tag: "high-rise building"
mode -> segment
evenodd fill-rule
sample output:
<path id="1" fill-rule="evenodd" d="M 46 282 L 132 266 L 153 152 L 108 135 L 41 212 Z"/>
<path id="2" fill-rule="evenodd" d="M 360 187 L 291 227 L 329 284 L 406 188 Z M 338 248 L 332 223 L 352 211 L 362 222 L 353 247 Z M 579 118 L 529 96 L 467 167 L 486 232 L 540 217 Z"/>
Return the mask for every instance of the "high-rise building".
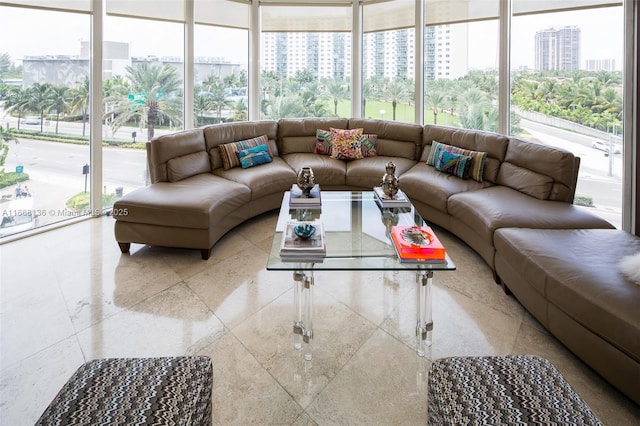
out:
<path id="1" fill-rule="evenodd" d="M 536 32 L 535 37 L 535 71 L 576 71 L 580 69 L 580 37 L 581 31 L 579 27 L 573 26 L 567 26 L 560 28 L 549 28 Z"/>
<path id="2" fill-rule="evenodd" d="M 615 59 L 611 58 L 604 59 L 586 59 L 586 71 L 616 71 L 616 64 Z"/>

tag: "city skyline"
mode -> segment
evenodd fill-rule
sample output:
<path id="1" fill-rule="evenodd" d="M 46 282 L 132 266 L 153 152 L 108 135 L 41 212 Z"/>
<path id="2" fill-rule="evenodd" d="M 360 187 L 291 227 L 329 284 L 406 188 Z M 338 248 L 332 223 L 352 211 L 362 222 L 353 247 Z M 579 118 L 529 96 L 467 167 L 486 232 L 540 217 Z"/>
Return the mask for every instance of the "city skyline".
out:
<path id="1" fill-rule="evenodd" d="M 560 12 L 549 14 L 512 17 L 512 32 L 511 55 L 511 69 L 534 68 L 535 63 L 534 46 L 536 32 L 548 27 L 579 26 L 582 31 L 581 69 L 585 69 L 588 60 L 613 60 L 618 71 L 622 68 L 623 60 L 622 44 L 623 30 L 622 7 L 609 7 L 569 12 Z M 20 63 L 23 56 L 52 55 L 68 55 L 79 54 L 81 41 L 89 40 L 88 15 L 75 15 L 56 12 L 39 13 L 35 10 L 4 7 L 0 19 L 0 54 L 8 53 L 14 63 Z M 105 23 L 104 40 L 130 43 L 132 56 L 182 56 L 182 28 L 181 24 L 117 17 L 107 17 Z M 194 56 L 223 57 L 229 61 L 247 66 L 248 41 L 243 30 L 218 27 L 196 26 Z M 473 22 L 468 27 L 468 59 L 469 69 L 498 69 L 498 22 L 494 20 Z M 29 28 L 51 29 L 47 35 L 48 44 L 43 46 L 39 37 L 28 37 L 27 29 L 23 24 L 26 20 L 33 23 Z M 60 15 L 63 25 L 56 19 L 51 19 L 50 13 Z M 225 40 L 225 43 L 215 43 L 216 40 Z M 153 35 L 148 44 L 149 33 Z M 610 46 L 618 46 L 615 50 Z"/>

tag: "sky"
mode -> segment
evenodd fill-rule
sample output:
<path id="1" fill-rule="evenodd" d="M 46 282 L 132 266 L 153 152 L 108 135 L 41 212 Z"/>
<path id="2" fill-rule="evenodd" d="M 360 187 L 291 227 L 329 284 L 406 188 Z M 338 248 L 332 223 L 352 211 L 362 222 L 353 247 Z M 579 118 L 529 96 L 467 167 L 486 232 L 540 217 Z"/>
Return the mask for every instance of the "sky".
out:
<path id="1" fill-rule="evenodd" d="M 517 17 L 512 18 L 512 45 L 511 64 L 514 69 L 523 66 L 534 68 L 534 40 L 536 31 L 554 26 L 574 25 L 581 28 L 581 61 L 583 65 L 586 59 L 615 59 L 617 69 L 622 69 L 623 19 L 621 6 L 580 11 Z M 0 15 L 0 53 L 8 53 L 15 62 L 26 55 L 80 55 L 80 41 L 89 39 L 89 15 L 76 15 L 53 12 L 42 13 L 38 11 L 7 7 L 2 7 Z M 113 17 L 107 17 L 105 24 L 105 40 L 130 43 L 131 56 L 182 56 L 182 26 L 171 23 Z M 245 64 L 247 47 L 246 32 L 229 29 L 197 26 L 195 37 L 195 56 L 222 57 L 231 62 Z M 498 24 L 495 20 L 470 24 L 469 37 L 469 67 L 477 69 L 497 68 L 498 54 Z M 41 34 L 34 37 L 37 30 Z M 24 22 L 31 23 L 27 27 Z"/>

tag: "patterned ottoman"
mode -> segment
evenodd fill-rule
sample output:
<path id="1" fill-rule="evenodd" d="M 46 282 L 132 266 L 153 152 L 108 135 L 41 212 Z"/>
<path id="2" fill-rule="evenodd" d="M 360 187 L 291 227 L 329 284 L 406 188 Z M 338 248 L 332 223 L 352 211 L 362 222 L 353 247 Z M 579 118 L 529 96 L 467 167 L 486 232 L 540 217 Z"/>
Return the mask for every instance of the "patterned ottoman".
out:
<path id="1" fill-rule="evenodd" d="M 205 356 L 179 357 L 102 359 L 87 362 L 78 369 L 60 391 L 39 419 L 35 425 L 148 425 L 211 425 L 212 364 L 210 358 Z"/>
<path id="2" fill-rule="evenodd" d="M 467 357 L 454 357 L 435 360 L 431 367 L 428 378 L 428 425 L 491 425 L 506 424 L 515 425 L 546 424 L 601 425 L 594 413 L 565 380 L 556 368 L 547 360 L 536 356 L 520 355 L 509 356 Z"/>

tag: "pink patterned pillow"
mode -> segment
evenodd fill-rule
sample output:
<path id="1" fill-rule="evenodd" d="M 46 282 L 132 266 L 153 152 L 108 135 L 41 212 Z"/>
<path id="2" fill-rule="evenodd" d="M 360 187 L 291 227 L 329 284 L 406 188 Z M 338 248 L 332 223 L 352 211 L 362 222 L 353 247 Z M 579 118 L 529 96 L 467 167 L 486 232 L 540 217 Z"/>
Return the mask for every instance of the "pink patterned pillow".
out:
<path id="1" fill-rule="evenodd" d="M 332 151 L 331 158 L 343 160 L 361 159 L 364 158 L 363 156 L 360 137 L 362 136 L 363 128 L 344 130 L 346 129 L 339 129 L 331 128 Z"/>

